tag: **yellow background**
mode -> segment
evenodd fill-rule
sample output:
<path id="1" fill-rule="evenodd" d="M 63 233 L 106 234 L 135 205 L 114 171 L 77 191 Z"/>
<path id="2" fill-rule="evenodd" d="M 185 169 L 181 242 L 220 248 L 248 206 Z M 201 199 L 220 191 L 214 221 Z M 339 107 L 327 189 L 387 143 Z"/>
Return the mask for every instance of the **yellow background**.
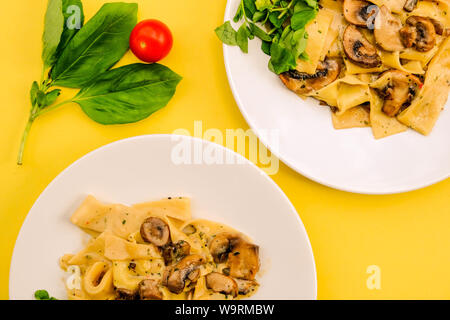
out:
<path id="1" fill-rule="evenodd" d="M 1 105 L 0 130 L 0 298 L 7 299 L 10 260 L 16 238 L 26 214 L 43 189 L 67 166 L 87 153 L 101 146 L 120 139 L 143 134 L 170 133 L 179 127 L 193 131 L 194 120 L 203 120 L 203 129 L 216 128 L 221 130 L 248 127 L 233 99 L 227 80 L 223 63 L 222 46 L 213 32 L 214 28 L 222 23 L 226 0 L 172 0 L 166 1 L 140 0 L 140 19 L 156 18 L 168 23 L 175 37 L 173 52 L 162 62 L 184 76 L 175 97 L 168 106 L 140 123 L 121 126 L 102 126 L 90 120 L 77 105 L 67 105 L 38 119 L 33 126 L 25 153 L 24 166 L 18 167 L 15 163 L 19 143 L 29 112 L 29 91 L 32 81 L 39 79 L 41 70 L 41 39 L 46 0 L 26 0 L 22 1 L 3 1 L 0 13 L 0 37 L 2 44 L 0 55 L 0 101 Z M 450 299 L 450 237 L 449 180 L 421 190 L 400 195 L 372 196 L 352 194 L 327 188 L 311 181 L 282 165 L 280 171 L 273 178 L 291 200 L 301 216 L 311 240 L 317 265 L 318 283 L 318 297 L 322 299 L 425 298 Z M 369 290 L 366 285 L 367 276 L 366 270 L 369 265 L 378 265 L 381 270 L 381 290 Z M 88 18 L 96 12 L 104 1 L 84 0 L 86 14 Z M 124 62 L 134 62 L 135 58 L 128 54 Z M 74 94 L 67 90 L 61 100 Z"/>

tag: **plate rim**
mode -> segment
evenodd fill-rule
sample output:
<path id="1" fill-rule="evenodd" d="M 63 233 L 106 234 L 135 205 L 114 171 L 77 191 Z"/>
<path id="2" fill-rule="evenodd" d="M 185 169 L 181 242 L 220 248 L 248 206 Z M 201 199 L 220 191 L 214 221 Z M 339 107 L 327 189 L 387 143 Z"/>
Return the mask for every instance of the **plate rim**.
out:
<path id="1" fill-rule="evenodd" d="M 367 195 L 381 195 L 400 194 L 425 188 L 445 180 L 450 177 L 450 172 L 434 179 L 429 179 L 425 182 L 420 184 L 416 184 L 409 187 L 390 187 L 388 191 L 359 188 L 348 187 L 328 182 L 324 179 L 308 173 L 286 157 L 285 158 L 281 151 L 271 148 L 270 144 L 260 132 L 259 128 L 255 126 L 245 109 L 241 100 L 231 72 L 229 52 L 233 48 L 223 43 L 223 53 L 224 61 L 228 82 L 237 105 L 242 115 L 255 134 L 265 147 L 291 169 L 301 175 L 312 181 L 333 189 L 353 193 Z M 227 2 L 224 17 L 224 21 L 227 21 L 227 17 L 231 16 L 231 5 L 234 0 L 227 0 Z"/>
<path id="2" fill-rule="evenodd" d="M 317 300 L 318 283 L 317 280 L 317 270 L 314 253 L 308 233 L 298 212 L 290 200 L 287 196 L 274 180 L 269 177 L 265 172 L 245 157 L 234 151 L 214 142 L 195 137 L 175 134 L 147 134 L 145 135 L 139 135 L 118 140 L 99 147 L 87 153 L 73 162 L 59 173 L 44 189 L 39 195 L 31 207 L 28 211 L 15 240 L 13 250 L 10 261 L 8 279 L 8 298 L 11 299 L 11 293 L 14 289 L 11 281 L 13 271 L 12 267 L 17 251 L 17 243 L 23 232 L 23 227 L 27 222 L 33 209 L 35 208 L 39 201 L 52 186 L 73 167 L 85 159 L 116 145 L 142 139 L 174 138 L 185 139 L 193 141 L 199 141 L 203 143 L 210 144 L 227 152 L 233 153 L 238 159 L 243 160 L 246 165 L 248 165 L 261 175 L 268 183 L 272 185 L 275 189 L 287 203 L 290 209 L 295 213 L 294 215 L 299 227 L 304 233 L 306 237 L 306 244 L 311 254 L 311 261 L 313 269 L 314 285 L 313 300 Z"/>

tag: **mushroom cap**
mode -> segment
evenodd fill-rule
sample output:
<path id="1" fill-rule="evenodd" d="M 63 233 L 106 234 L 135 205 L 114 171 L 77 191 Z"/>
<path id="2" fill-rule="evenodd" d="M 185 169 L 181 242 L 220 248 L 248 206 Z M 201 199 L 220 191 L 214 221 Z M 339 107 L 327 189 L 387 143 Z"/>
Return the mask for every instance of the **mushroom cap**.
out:
<path id="1" fill-rule="evenodd" d="M 230 276 L 234 278 L 249 280 L 254 280 L 256 275 L 259 270 L 260 266 L 259 257 L 259 247 L 255 245 L 242 240 L 235 245 L 234 245 L 232 250 L 228 256 L 228 260 L 227 264 L 230 269 Z"/>
<path id="2" fill-rule="evenodd" d="M 417 51 L 424 52 L 430 51 L 434 47 L 436 43 L 436 28 L 439 32 L 443 33 L 443 29 L 439 28 L 442 26 L 437 23 L 433 23 L 431 19 L 425 17 L 415 16 L 409 16 L 406 21 L 406 26 L 400 30 L 400 35 L 404 45 L 410 47 L 414 45 Z"/>
<path id="3" fill-rule="evenodd" d="M 383 98 L 384 102 L 382 110 L 387 116 L 394 117 L 401 111 L 401 109 L 411 102 L 417 92 L 417 88 L 421 85 L 421 81 L 415 76 L 406 72 L 398 70 L 388 70 L 381 74 L 378 80 L 374 82 L 373 86 Z"/>
<path id="4" fill-rule="evenodd" d="M 377 51 L 376 47 L 369 42 L 356 26 L 352 25 L 348 25 L 345 30 L 343 34 L 343 43 L 344 51 L 346 55 L 351 61 L 360 66 L 364 68 L 372 68 L 377 67 L 381 65 L 381 59 Z"/>
<path id="5" fill-rule="evenodd" d="M 239 238 L 238 236 L 227 232 L 225 232 L 216 235 L 209 243 L 209 250 L 216 263 L 222 263 L 226 261 L 228 253 L 231 251 L 232 242 Z"/>
<path id="6" fill-rule="evenodd" d="M 169 265 L 173 263 L 178 261 L 186 256 L 190 254 L 190 248 L 191 248 L 189 243 L 183 240 L 181 240 L 174 244 L 170 243 L 166 245 L 162 248 L 162 255 L 164 259 L 166 265 Z"/>
<path id="7" fill-rule="evenodd" d="M 252 280 L 234 279 L 237 284 L 238 288 L 238 293 L 242 295 L 246 295 L 251 292 L 250 291 L 258 286 L 258 284 L 256 281 Z"/>
<path id="8" fill-rule="evenodd" d="M 138 295 L 138 291 L 136 290 L 132 290 L 121 288 L 117 288 L 116 287 L 115 292 L 116 290 L 117 300 L 138 300 L 139 296 Z"/>
<path id="9" fill-rule="evenodd" d="M 162 294 L 159 289 L 157 281 L 150 279 L 146 279 L 142 281 L 141 281 L 138 286 L 140 298 L 142 300 L 162 300 L 163 298 Z"/>
<path id="10" fill-rule="evenodd" d="M 170 231 L 169 227 L 166 222 L 159 218 L 153 217 L 149 217 L 143 222 L 140 229 L 140 233 L 142 238 L 145 242 L 151 243 L 159 247 L 166 245 L 170 240 Z"/>
<path id="11" fill-rule="evenodd" d="M 367 1 L 361 0 L 344 0 L 343 7 L 343 13 L 346 20 L 350 23 L 359 26 L 363 27 L 367 27 L 367 21 L 374 13 L 375 15 L 375 10 L 371 10 L 371 7 L 375 5 Z"/>
<path id="12" fill-rule="evenodd" d="M 296 70 L 292 70 L 281 74 L 280 78 L 285 85 L 292 91 L 298 94 L 306 94 L 310 92 L 315 90 L 319 90 L 324 87 L 336 80 L 340 73 L 341 69 L 341 63 L 336 59 L 328 59 L 319 63 L 315 74 L 302 73 Z"/>
<path id="13" fill-rule="evenodd" d="M 165 274 L 163 278 L 163 285 L 167 286 L 170 291 L 177 294 L 183 292 L 185 285 L 185 281 L 189 276 L 191 281 L 197 277 L 197 269 L 204 263 L 204 259 L 199 255 L 189 255 L 184 258 L 176 264 L 167 269 Z M 194 275 L 190 277 L 191 273 L 194 273 Z"/>
<path id="14" fill-rule="evenodd" d="M 374 33 L 375 39 L 378 45 L 382 48 L 387 51 L 399 51 L 404 49 L 400 35 L 400 29 L 402 28 L 402 24 L 401 19 L 393 15 L 387 7 L 383 5 L 380 9 L 375 19 L 375 26 Z"/>
<path id="15" fill-rule="evenodd" d="M 234 296 L 235 298 L 238 293 L 238 286 L 236 282 L 233 278 L 217 272 L 213 272 L 206 275 L 206 287 L 216 292 Z"/>
<path id="16" fill-rule="evenodd" d="M 403 8 L 404 10 L 409 12 L 413 11 L 416 6 L 416 5 L 418 1 L 419 0 L 406 0 L 406 1 Z"/>

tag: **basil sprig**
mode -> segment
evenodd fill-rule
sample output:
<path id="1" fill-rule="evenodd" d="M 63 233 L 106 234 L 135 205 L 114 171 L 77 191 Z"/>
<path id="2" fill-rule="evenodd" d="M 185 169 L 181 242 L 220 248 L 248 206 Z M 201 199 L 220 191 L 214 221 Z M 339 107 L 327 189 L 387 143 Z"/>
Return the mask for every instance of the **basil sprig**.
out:
<path id="1" fill-rule="evenodd" d="M 309 60 L 305 51 L 308 39 L 308 34 L 305 29 L 306 25 L 316 17 L 319 8 L 317 0 L 241 0 L 233 21 L 235 22 L 244 21 L 237 31 L 233 28 L 230 21 L 226 21 L 222 26 L 218 27 L 215 31 L 220 40 L 227 45 L 235 46 L 239 46 L 244 53 L 248 53 L 248 41 L 258 36 L 262 41 L 261 50 L 271 57 L 269 64 L 269 69 L 278 74 L 295 69 L 298 59 Z M 257 24 L 264 26 L 266 31 L 259 27 Z"/>
<path id="2" fill-rule="evenodd" d="M 111 69 L 124 55 L 129 49 L 129 37 L 137 21 L 138 6 L 134 3 L 106 3 L 84 26 L 84 15 L 81 0 L 49 0 L 45 17 L 42 54 L 43 68 L 41 80 L 33 82 L 30 92 L 31 108 L 29 119 L 22 138 L 17 163 L 22 164 L 23 153 L 28 134 L 35 119 L 45 113 L 72 102 L 79 104 L 82 110 L 93 120 L 101 124 L 123 124 L 135 122 L 144 119 L 163 107 L 171 100 L 181 79 L 179 75 L 168 68 L 158 64 L 149 65 L 141 64 L 133 64 L 115 69 Z M 56 104 L 62 90 L 54 86 L 80 89 L 77 95 L 71 99 Z"/>

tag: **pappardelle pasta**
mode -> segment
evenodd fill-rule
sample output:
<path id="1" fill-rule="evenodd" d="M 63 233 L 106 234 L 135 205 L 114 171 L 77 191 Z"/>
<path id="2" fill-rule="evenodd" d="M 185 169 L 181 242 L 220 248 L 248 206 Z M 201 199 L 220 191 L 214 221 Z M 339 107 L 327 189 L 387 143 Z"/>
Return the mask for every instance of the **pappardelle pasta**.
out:
<path id="1" fill-rule="evenodd" d="M 302 97 L 313 97 L 330 107 L 334 129 L 341 129 L 359 127 L 371 127 L 374 137 L 378 139 L 405 131 L 409 127 L 425 135 L 431 132 L 447 100 L 450 87 L 450 23 L 449 0 L 369 0 L 319 0 L 320 8 L 316 18 L 306 26 L 309 38 L 306 50 L 308 61 L 298 59 L 297 68 L 280 74 L 280 78 L 287 87 Z"/>
<path id="2" fill-rule="evenodd" d="M 245 235 L 225 225 L 205 220 L 192 220 L 189 199 L 183 197 L 169 198 L 159 201 L 137 204 L 131 207 L 119 204 L 103 204 L 92 196 L 88 196 L 82 204 L 71 217 L 71 222 L 92 235 L 92 239 L 82 250 L 75 254 L 65 254 L 60 261 L 61 268 L 67 272 L 66 286 L 69 299 L 76 300 L 209 300 L 229 300 L 246 298 L 254 294 L 260 286 L 255 278 L 260 270 L 259 247 L 251 242 Z"/>

